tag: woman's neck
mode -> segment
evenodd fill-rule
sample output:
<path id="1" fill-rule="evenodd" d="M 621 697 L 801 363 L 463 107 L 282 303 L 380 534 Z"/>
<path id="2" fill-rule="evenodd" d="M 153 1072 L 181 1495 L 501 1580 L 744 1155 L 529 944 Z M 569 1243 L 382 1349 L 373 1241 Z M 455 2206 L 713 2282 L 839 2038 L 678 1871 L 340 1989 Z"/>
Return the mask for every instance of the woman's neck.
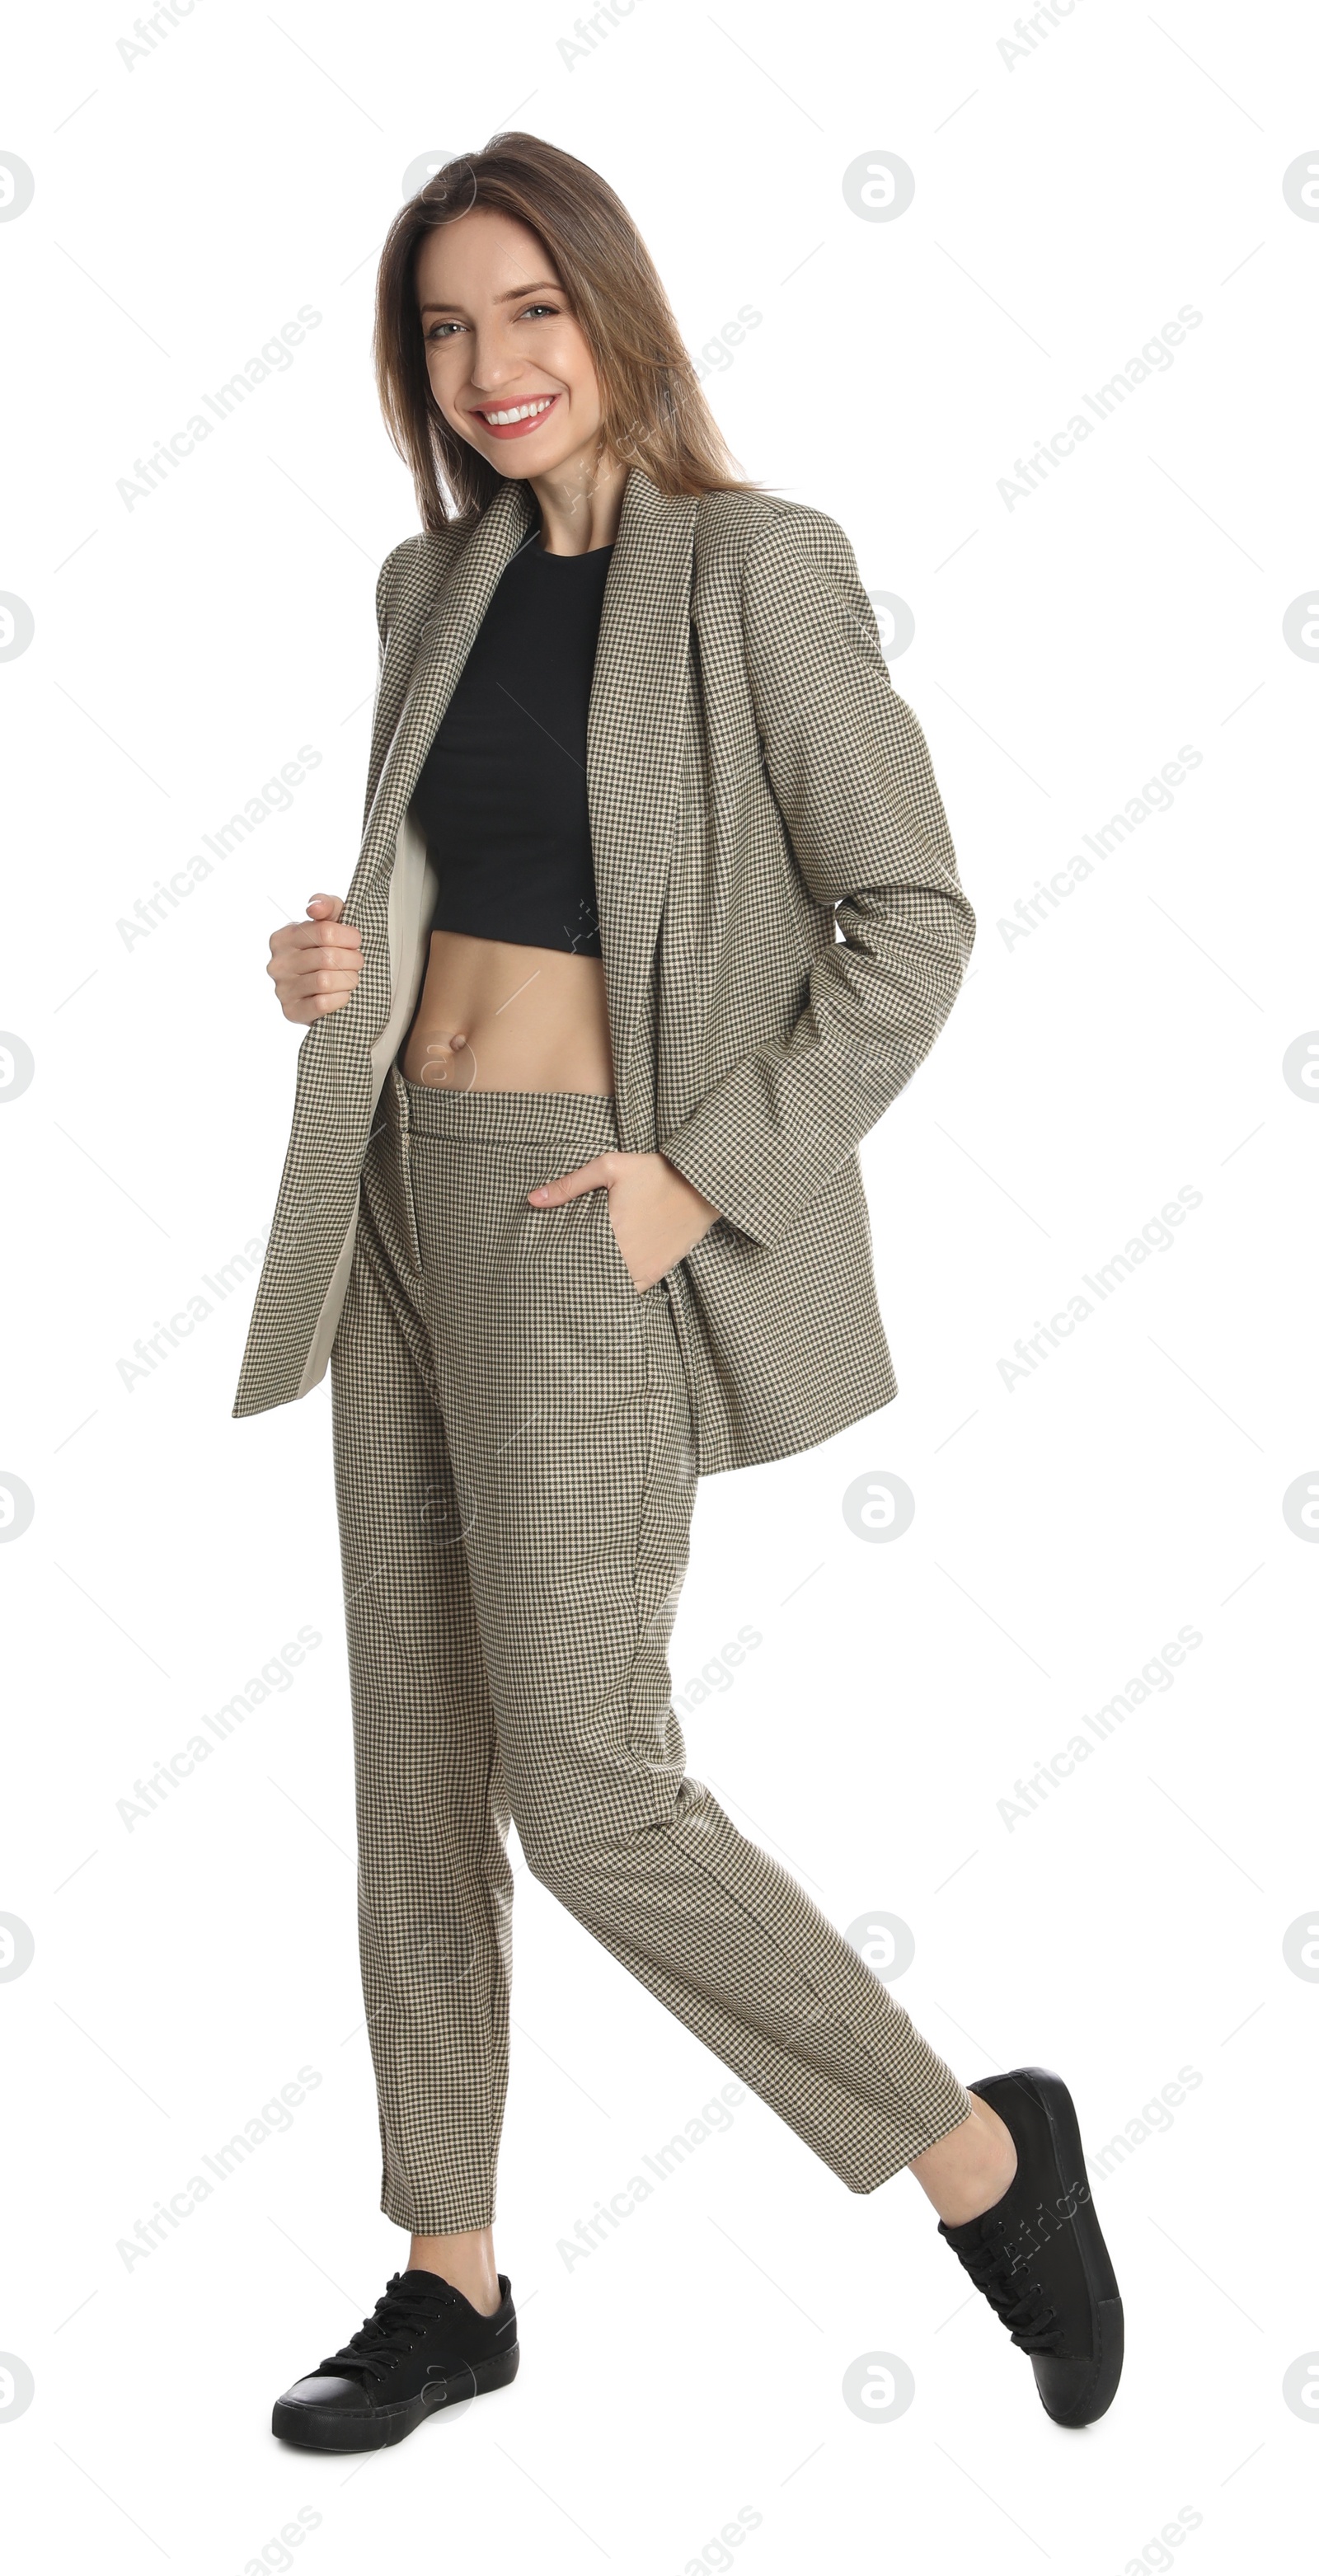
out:
<path id="1" fill-rule="evenodd" d="M 531 487 L 540 509 L 543 550 L 556 555 L 579 555 L 613 544 L 621 515 L 629 467 L 619 461 L 583 459 L 575 472 L 575 459 L 551 477 L 531 477 Z"/>

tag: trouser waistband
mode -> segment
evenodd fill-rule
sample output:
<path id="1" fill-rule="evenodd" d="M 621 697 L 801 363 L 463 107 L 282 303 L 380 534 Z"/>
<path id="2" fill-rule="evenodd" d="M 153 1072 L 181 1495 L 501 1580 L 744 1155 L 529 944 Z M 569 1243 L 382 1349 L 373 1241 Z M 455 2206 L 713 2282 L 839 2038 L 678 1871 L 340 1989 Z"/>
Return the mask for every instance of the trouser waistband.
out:
<path id="1" fill-rule="evenodd" d="M 389 1068 L 383 1105 L 392 1122 L 407 1131 L 444 1137 L 553 1147 L 565 1144 L 592 1153 L 617 1148 L 620 1137 L 614 1096 L 580 1092 L 463 1089 L 412 1082 L 394 1064 Z"/>

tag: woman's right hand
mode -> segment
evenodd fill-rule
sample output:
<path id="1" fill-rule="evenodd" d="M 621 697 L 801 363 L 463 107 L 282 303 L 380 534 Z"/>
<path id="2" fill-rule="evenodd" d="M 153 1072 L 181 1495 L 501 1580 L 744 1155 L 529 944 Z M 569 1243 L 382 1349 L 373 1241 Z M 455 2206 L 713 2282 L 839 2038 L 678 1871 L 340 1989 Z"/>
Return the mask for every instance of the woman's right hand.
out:
<path id="1" fill-rule="evenodd" d="M 355 988 L 362 968 L 361 935 L 356 926 L 342 924 L 343 898 L 316 894 L 307 905 L 308 920 L 284 926 L 271 935 L 268 974 L 272 977 L 284 1017 L 304 1025 L 343 1007 Z"/>

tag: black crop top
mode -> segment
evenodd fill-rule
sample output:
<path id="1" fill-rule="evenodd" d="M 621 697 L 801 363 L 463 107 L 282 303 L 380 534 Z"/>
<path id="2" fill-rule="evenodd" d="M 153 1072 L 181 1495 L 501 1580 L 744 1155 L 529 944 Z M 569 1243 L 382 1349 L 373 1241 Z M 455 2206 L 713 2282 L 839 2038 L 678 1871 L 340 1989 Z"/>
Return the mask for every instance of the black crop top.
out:
<path id="1" fill-rule="evenodd" d="M 430 927 L 599 957 L 601 949 L 590 838 L 586 771 L 587 715 L 610 546 L 572 557 L 545 553 L 538 532 L 517 551 L 500 578 L 421 772 L 410 809 L 439 872 L 439 893 Z"/>

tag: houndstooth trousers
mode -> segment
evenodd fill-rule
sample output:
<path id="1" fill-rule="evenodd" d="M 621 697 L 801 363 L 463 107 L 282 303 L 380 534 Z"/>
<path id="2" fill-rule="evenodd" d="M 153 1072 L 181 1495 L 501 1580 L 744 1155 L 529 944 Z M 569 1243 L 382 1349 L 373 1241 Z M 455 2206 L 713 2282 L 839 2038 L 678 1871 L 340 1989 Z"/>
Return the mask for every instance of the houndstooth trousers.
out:
<path id="1" fill-rule="evenodd" d="M 596 1094 L 443 1090 L 410 1084 L 391 1067 L 367 1154 L 351 1280 L 332 1355 L 334 1450 L 354 1728 L 361 1970 L 379 2105 L 385 2215 L 416 2234 L 484 2227 L 492 2220 L 507 2077 L 513 1879 L 506 1846 L 511 1816 L 529 1870 L 665 2006 L 763 2098 L 853 2192 L 871 2192 L 970 2113 L 967 2091 L 806 1892 L 688 1775 L 666 1651 L 687 1562 L 696 1473 L 686 1382 L 664 1280 L 638 1293 L 618 1245 L 603 1188 L 547 1210 L 528 1205 L 528 1189 L 618 1144 L 613 1100 Z"/>

